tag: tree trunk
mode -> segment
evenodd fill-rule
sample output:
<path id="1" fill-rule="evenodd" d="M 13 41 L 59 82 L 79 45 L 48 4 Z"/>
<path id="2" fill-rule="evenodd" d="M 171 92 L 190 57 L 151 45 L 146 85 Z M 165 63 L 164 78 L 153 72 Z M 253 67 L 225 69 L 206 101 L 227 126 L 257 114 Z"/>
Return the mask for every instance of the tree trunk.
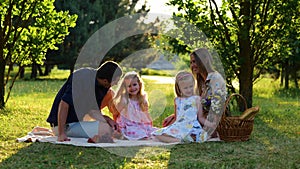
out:
<path id="1" fill-rule="evenodd" d="M 30 76 L 31 79 L 36 79 L 37 75 L 37 65 L 34 61 L 32 64 L 31 78 Z"/>
<path id="2" fill-rule="evenodd" d="M 5 66 L 6 64 L 4 59 L 3 58 L 3 54 L 1 50 L 0 49 L 1 54 L 0 52 L 0 95 L 1 93 L 0 98 L 0 109 L 3 109 L 5 106 L 5 102 L 4 98 L 5 94 L 5 84 L 4 80 L 5 76 Z"/>
<path id="3" fill-rule="evenodd" d="M 52 65 L 46 62 L 45 65 L 45 69 L 44 74 L 45 76 L 49 75 L 53 67 Z"/>
<path id="4" fill-rule="evenodd" d="M 299 88 L 298 81 L 297 72 L 297 68 L 295 60 L 297 58 L 293 58 L 292 63 L 292 67 L 291 71 L 293 71 L 291 73 L 295 84 L 295 88 L 299 89 L 297 88 Z"/>
<path id="5" fill-rule="evenodd" d="M 283 86 L 285 73 L 285 64 L 282 62 L 281 61 L 282 66 L 281 75 L 280 82 L 280 86 Z"/>
<path id="6" fill-rule="evenodd" d="M 4 39 L 5 33 L 2 31 L 6 31 L 2 28 L 2 24 L 0 27 L 0 109 L 3 109 L 5 106 L 5 102 L 4 98 L 5 92 L 5 66 L 6 64 L 4 58 Z M 2 23 L 2 15 L 0 18 L 0 23 Z"/>
<path id="7" fill-rule="evenodd" d="M 289 70 L 290 72 L 289 67 L 289 63 L 288 59 L 285 59 L 284 64 L 285 70 L 284 74 L 285 73 L 284 77 L 285 76 L 284 80 L 285 78 L 285 83 L 284 87 L 286 90 L 289 89 Z"/>
<path id="8" fill-rule="evenodd" d="M 22 79 L 24 78 L 25 72 L 25 68 L 23 66 L 19 66 L 20 73 L 19 78 Z"/>
<path id="9" fill-rule="evenodd" d="M 252 81 L 253 77 L 253 55 L 251 51 L 251 45 L 249 33 L 250 27 L 251 24 L 249 19 L 250 17 L 250 1 L 248 0 L 244 0 L 246 1 L 241 2 L 240 7 L 241 5 L 240 16 L 242 16 L 243 17 L 241 21 L 242 22 L 238 36 L 239 44 L 239 51 L 240 49 L 239 56 L 240 72 L 238 78 L 239 76 L 239 80 L 240 88 L 239 93 L 246 99 L 247 105 L 248 107 L 252 107 L 252 103 L 253 83 Z M 242 112 L 245 108 L 243 104 L 239 104 L 240 105 L 240 109 Z"/>
<path id="10" fill-rule="evenodd" d="M 298 78 L 297 79 L 297 74 L 294 76 L 294 78 L 295 88 L 298 89 L 299 89 Z M 294 72 L 297 73 L 296 71 Z"/>
<path id="11" fill-rule="evenodd" d="M 39 76 L 43 76 L 45 74 L 43 72 L 40 64 L 35 64 L 37 65 L 37 69 L 39 73 Z"/>

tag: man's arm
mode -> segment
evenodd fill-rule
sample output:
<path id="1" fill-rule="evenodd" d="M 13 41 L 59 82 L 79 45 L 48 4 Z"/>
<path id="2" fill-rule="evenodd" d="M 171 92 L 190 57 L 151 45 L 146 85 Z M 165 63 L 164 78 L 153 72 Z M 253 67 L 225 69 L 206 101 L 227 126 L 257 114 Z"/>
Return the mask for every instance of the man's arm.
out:
<path id="1" fill-rule="evenodd" d="M 109 89 L 109 90 L 103 99 L 101 105 L 100 109 L 102 109 L 106 107 L 107 106 L 109 110 L 110 113 L 112 113 L 113 119 L 113 120 L 117 121 L 116 120 L 119 115 L 120 114 L 118 110 L 119 110 L 113 102 L 113 98 L 115 94 L 113 90 L 111 89 Z"/>
<path id="2" fill-rule="evenodd" d="M 61 141 L 68 141 L 71 139 L 68 139 L 66 134 L 65 132 L 66 118 L 67 120 L 69 105 L 64 101 L 62 99 L 59 105 L 58 112 L 58 139 L 56 140 Z"/>
<path id="3" fill-rule="evenodd" d="M 88 114 L 91 118 L 97 120 L 95 121 L 104 122 L 106 123 L 106 120 L 103 116 L 101 112 L 102 111 L 96 110 L 90 110 Z"/>
<path id="4" fill-rule="evenodd" d="M 108 116 L 104 115 L 98 110 L 92 110 L 89 112 L 89 116 L 97 121 L 99 121 L 101 123 L 106 123 L 110 125 L 114 130 L 118 130 L 118 126 L 117 123 Z"/>

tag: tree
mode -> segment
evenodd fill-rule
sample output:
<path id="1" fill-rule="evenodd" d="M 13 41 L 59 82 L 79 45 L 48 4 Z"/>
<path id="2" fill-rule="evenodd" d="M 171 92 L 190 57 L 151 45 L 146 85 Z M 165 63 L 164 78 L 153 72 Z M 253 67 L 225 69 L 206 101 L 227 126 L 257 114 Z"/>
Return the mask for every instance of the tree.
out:
<path id="1" fill-rule="evenodd" d="M 300 9 L 294 7 L 298 5 L 296 4 L 298 3 L 291 3 L 293 2 L 286 4 L 283 6 L 287 9 L 286 10 L 283 22 L 285 22 L 285 24 L 283 28 L 277 34 L 283 37 L 286 37 L 281 39 L 280 47 L 280 53 L 283 54 L 281 58 L 282 58 L 279 62 L 277 67 L 281 67 L 281 75 L 282 83 L 285 82 L 284 88 L 289 90 L 289 86 L 290 76 L 293 80 L 296 88 L 299 88 L 298 81 L 298 77 L 297 72 L 299 72 L 300 68 L 300 56 L 299 58 L 300 52 L 300 17 L 298 17 L 300 13 Z"/>
<path id="2" fill-rule="evenodd" d="M 283 59 L 277 54 L 281 51 L 280 42 L 288 37 L 282 33 L 279 33 L 282 29 L 289 26 L 290 22 L 285 22 L 287 16 L 289 15 L 295 18 L 299 18 L 299 2 L 296 0 L 287 1 L 271 0 L 262 1 L 246 0 L 232 0 L 222 1 L 222 5 L 218 4 L 215 0 L 201 0 L 197 1 L 191 0 L 182 1 L 178 0 L 170 0 L 169 4 L 178 7 L 179 11 L 176 16 L 185 18 L 195 25 L 205 33 L 214 46 L 218 51 L 221 57 L 227 77 L 227 83 L 232 92 L 236 92 L 232 84 L 233 79 L 237 78 L 239 81 L 239 93 L 246 98 L 248 106 L 251 107 L 252 105 L 253 83 L 261 74 L 265 69 Z M 288 52 L 289 48 L 284 51 Z M 243 109 L 242 103 L 240 108 Z"/>
<path id="3" fill-rule="evenodd" d="M 56 49 L 54 44 L 62 43 L 64 38 L 68 33 L 68 27 L 75 27 L 76 15 L 69 15 L 68 12 L 58 12 L 54 10 L 53 0 L 37 1 L 39 0 L 5 0 L 1 5 L 0 11 L 1 15 L 0 22 L 0 109 L 4 108 L 5 104 L 8 100 L 10 92 L 18 75 L 22 69 L 23 66 L 33 63 L 37 63 L 41 64 L 48 49 Z M 5 91 L 10 78 L 12 65 L 20 65 L 21 67 L 18 73 L 11 78 L 10 86 L 8 88 L 8 93 L 5 100 Z M 10 68 L 5 69 L 7 65 Z"/>
<path id="4" fill-rule="evenodd" d="M 143 13 L 149 11 L 144 4 L 140 9 L 136 9 L 135 7 L 138 1 L 139 0 L 114 0 L 110 1 L 96 0 L 83 1 L 67 0 L 56 0 L 55 5 L 58 10 L 69 10 L 73 14 L 77 14 L 78 16 L 76 27 L 70 30 L 70 35 L 66 39 L 63 44 L 59 45 L 59 52 L 56 57 L 51 57 L 47 62 L 53 62 L 59 64 L 59 66 L 70 69 L 70 72 L 73 72 L 75 62 L 80 51 L 82 47 L 86 42 L 90 36 L 103 26 L 108 23 L 120 17 L 133 14 L 139 12 Z M 131 40 L 124 41 L 120 43 L 110 51 L 107 55 L 107 59 L 112 59 L 118 61 L 122 60 L 131 49 L 135 46 L 144 44 L 146 43 L 135 43 L 132 41 L 137 40 L 141 41 L 143 36 L 136 36 L 131 38 Z M 60 61 L 64 58 L 64 62 Z"/>

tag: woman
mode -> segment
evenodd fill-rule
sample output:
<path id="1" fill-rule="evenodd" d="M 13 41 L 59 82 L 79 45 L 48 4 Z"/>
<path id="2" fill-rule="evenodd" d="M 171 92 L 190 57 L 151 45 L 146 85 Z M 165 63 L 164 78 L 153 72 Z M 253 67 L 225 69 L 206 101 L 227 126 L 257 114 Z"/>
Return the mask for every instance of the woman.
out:
<path id="1" fill-rule="evenodd" d="M 213 68 L 212 63 L 212 56 L 206 48 L 201 48 L 194 51 L 190 54 L 190 68 L 195 78 L 197 83 L 196 85 L 198 90 L 198 94 L 202 97 L 202 104 L 205 117 L 208 121 L 215 123 L 215 127 L 208 127 L 203 123 L 201 124 L 211 137 L 212 138 L 219 138 L 215 130 L 220 119 L 222 115 L 227 94 L 226 89 L 226 84 L 222 75 Z M 174 115 L 167 117 L 163 122 L 163 126 L 171 125 L 174 121 Z"/>

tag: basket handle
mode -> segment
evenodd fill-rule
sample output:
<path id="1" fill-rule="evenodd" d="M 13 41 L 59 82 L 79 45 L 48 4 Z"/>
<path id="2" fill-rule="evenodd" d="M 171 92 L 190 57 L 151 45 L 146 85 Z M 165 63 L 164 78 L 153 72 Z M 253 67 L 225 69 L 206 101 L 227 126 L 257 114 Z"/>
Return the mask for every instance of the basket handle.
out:
<path id="1" fill-rule="evenodd" d="M 244 104 L 245 110 L 247 109 L 247 105 L 246 100 L 242 95 L 237 93 L 234 93 L 230 95 L 226 100 L 224 105 L 224 109 L 222 110 L 224 110 L 223 114 L 223 118 L 225 116 L 226 108 L 228 105 L 231 99 L 235 96 L 235 97 L 238 96 L 241 98 L 242 98 Z"/>

